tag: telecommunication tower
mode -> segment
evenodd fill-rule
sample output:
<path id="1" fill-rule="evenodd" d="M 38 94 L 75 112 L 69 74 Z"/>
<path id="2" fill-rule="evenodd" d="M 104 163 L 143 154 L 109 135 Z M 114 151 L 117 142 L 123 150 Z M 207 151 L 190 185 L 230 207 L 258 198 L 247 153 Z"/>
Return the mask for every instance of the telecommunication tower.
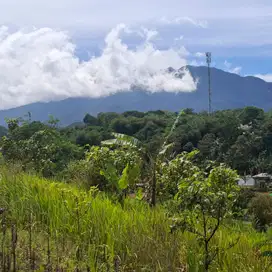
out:
<path id="1" fill-rule="evenodd" d="M 206 59 L 208 70 L 208 95 L 209 107 L 209 111 L 208 111 L 210 115 L 212 112 L 211 97 L 211 73 L 210 69 L 211 59 L 211 52 L 206 52 Z"/>

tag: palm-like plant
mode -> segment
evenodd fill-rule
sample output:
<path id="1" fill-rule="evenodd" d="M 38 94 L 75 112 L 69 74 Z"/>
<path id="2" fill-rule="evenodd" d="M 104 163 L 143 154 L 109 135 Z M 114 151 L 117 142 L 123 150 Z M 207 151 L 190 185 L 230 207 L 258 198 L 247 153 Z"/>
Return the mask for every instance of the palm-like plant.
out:
<path id="1" fill-rule="evenodd" d="M 109 140 L 103 141 L 102 144 L 103 145 L 122 147 L 131 148 L 137 150 L 143 159 L 144 164 L 147 168 L 149 173 L 149 177 L 150 199 L 150 205 L 155 207 L 156 203 L 156 195 L 157 189 L 156 172 L 157 174 L 159 164 L 169 156 L 169 152 L 171 155 L 171 151 L 174 144 L 169 142 L 170 137 L 174 131 L 178 124 L 180 117 L 185 114 L 182 110 L 177 116 L 172 126 L 170 132 L 166 136 L 162 145 L 159 149 L 158 153 L 154 155 L 150 151 L 141 141 L 134 137 L 128 135 L 117 133 L 113 133 L 114 138 Z"/>

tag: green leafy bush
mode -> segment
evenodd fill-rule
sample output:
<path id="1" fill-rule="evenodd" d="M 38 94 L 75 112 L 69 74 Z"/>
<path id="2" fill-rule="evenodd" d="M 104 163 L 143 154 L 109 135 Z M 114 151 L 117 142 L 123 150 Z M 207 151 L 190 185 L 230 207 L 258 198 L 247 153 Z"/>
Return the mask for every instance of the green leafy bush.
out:
<path id="1" fill-rule="evenodd" d="M 90 150 L 86 152 L 84 160 L 71 162 L 65 170 L 61 173 L 62 177 L 66 180 L 75 181 L 75 179 L 78 183 L 87 187 L 93 186 L 97 186 L 100 190 L 116 192 L 119 186 L 118 185 L 119 180 L 124 173 L 129 175 L 129 180 L 130 184 L 134 184 L 139 181 L 140 177 L 140 173 L 141 161 L 139 156 L 137 152 L 133 151 L 128 152 L 128 150 L 124 149 L 111 149 L 107 147 L 103 147 L 93 146 Z"/>
<path id="2" fill-rule="evenodd" d="M 266 231 L 268 227 L 272 224 L 272 198 L 270 195 L 261 193 L 257 193 L 256 195 L 251 201 L 249 205 L 249 213 L 251 214 L 253 227 L 257 230 L 262 231 Z"/>

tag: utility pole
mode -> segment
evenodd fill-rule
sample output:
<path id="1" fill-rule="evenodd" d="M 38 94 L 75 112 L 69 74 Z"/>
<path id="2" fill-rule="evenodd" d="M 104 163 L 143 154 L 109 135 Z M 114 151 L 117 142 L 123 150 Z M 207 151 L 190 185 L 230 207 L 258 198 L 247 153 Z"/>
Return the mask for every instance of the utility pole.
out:
<path id="1" fill-rule="evenodd" d="M 209 107 L 209 111 L 208 111 L 210 115 L 212 112 L 211 97 L 211 74 L 210 70 L 211 58 L 211 52 L 206 52 L 206 59 L 208 70 L 208 95 Z"/>

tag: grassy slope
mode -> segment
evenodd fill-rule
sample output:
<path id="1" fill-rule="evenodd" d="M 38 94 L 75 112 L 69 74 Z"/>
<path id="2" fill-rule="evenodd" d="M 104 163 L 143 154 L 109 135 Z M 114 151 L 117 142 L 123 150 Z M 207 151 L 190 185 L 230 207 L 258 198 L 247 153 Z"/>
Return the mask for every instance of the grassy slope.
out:
<path id="1" fill-rule="evenodd" d="M 16 251 L 17 264 L 22 271 L 30 271 L 31 263 L 39 271 L 43 271 L 42 266 L 62 267 L 66 271 L 73 271 L 76 266 L 86 272 L 89 266 L 90 271 L 114 271 L 114 266 L 120 266 L 120 271 L 199 271 L 200 259 L 200 250 L 196 240 L 191 234 L 177 232 L 172 235 L 169 231 L 170 223 L 161 207 L 152 210 L 143 203 L 132 200 L 127 201 L 124 210 L 100 194 L 92 192 L 85 192 L 73 187 L 63 184 L 20 173 L 15 173 L 2 169 L 0 183 L 0 206 L 9 209 L 6 213 L 9 225 L 14 221 L 18 229 L 18 241 Z M 240 239 L 236 247 L 220 255 L 218 264 L 213 266 L 213 271 L 268 271 L 268 259 L 259 259 L 252 248 L 253 244 L 264 238 L 263 236 L 246 227 L 232 226 L 234 227 L 221 229 L 216 238 L 221 245 L 227 246 L 231 239 L 236 237 L 237 230 L 240 234 Z M 10 225 L 5 235 L 1 234 L 2 249 L 9 257 L 11 249 L 9 233 Z M 32 237 L 31 244 L 29 240 L 30 233 Z M 32 258 L 28 258 L 30 250 Z"/>

